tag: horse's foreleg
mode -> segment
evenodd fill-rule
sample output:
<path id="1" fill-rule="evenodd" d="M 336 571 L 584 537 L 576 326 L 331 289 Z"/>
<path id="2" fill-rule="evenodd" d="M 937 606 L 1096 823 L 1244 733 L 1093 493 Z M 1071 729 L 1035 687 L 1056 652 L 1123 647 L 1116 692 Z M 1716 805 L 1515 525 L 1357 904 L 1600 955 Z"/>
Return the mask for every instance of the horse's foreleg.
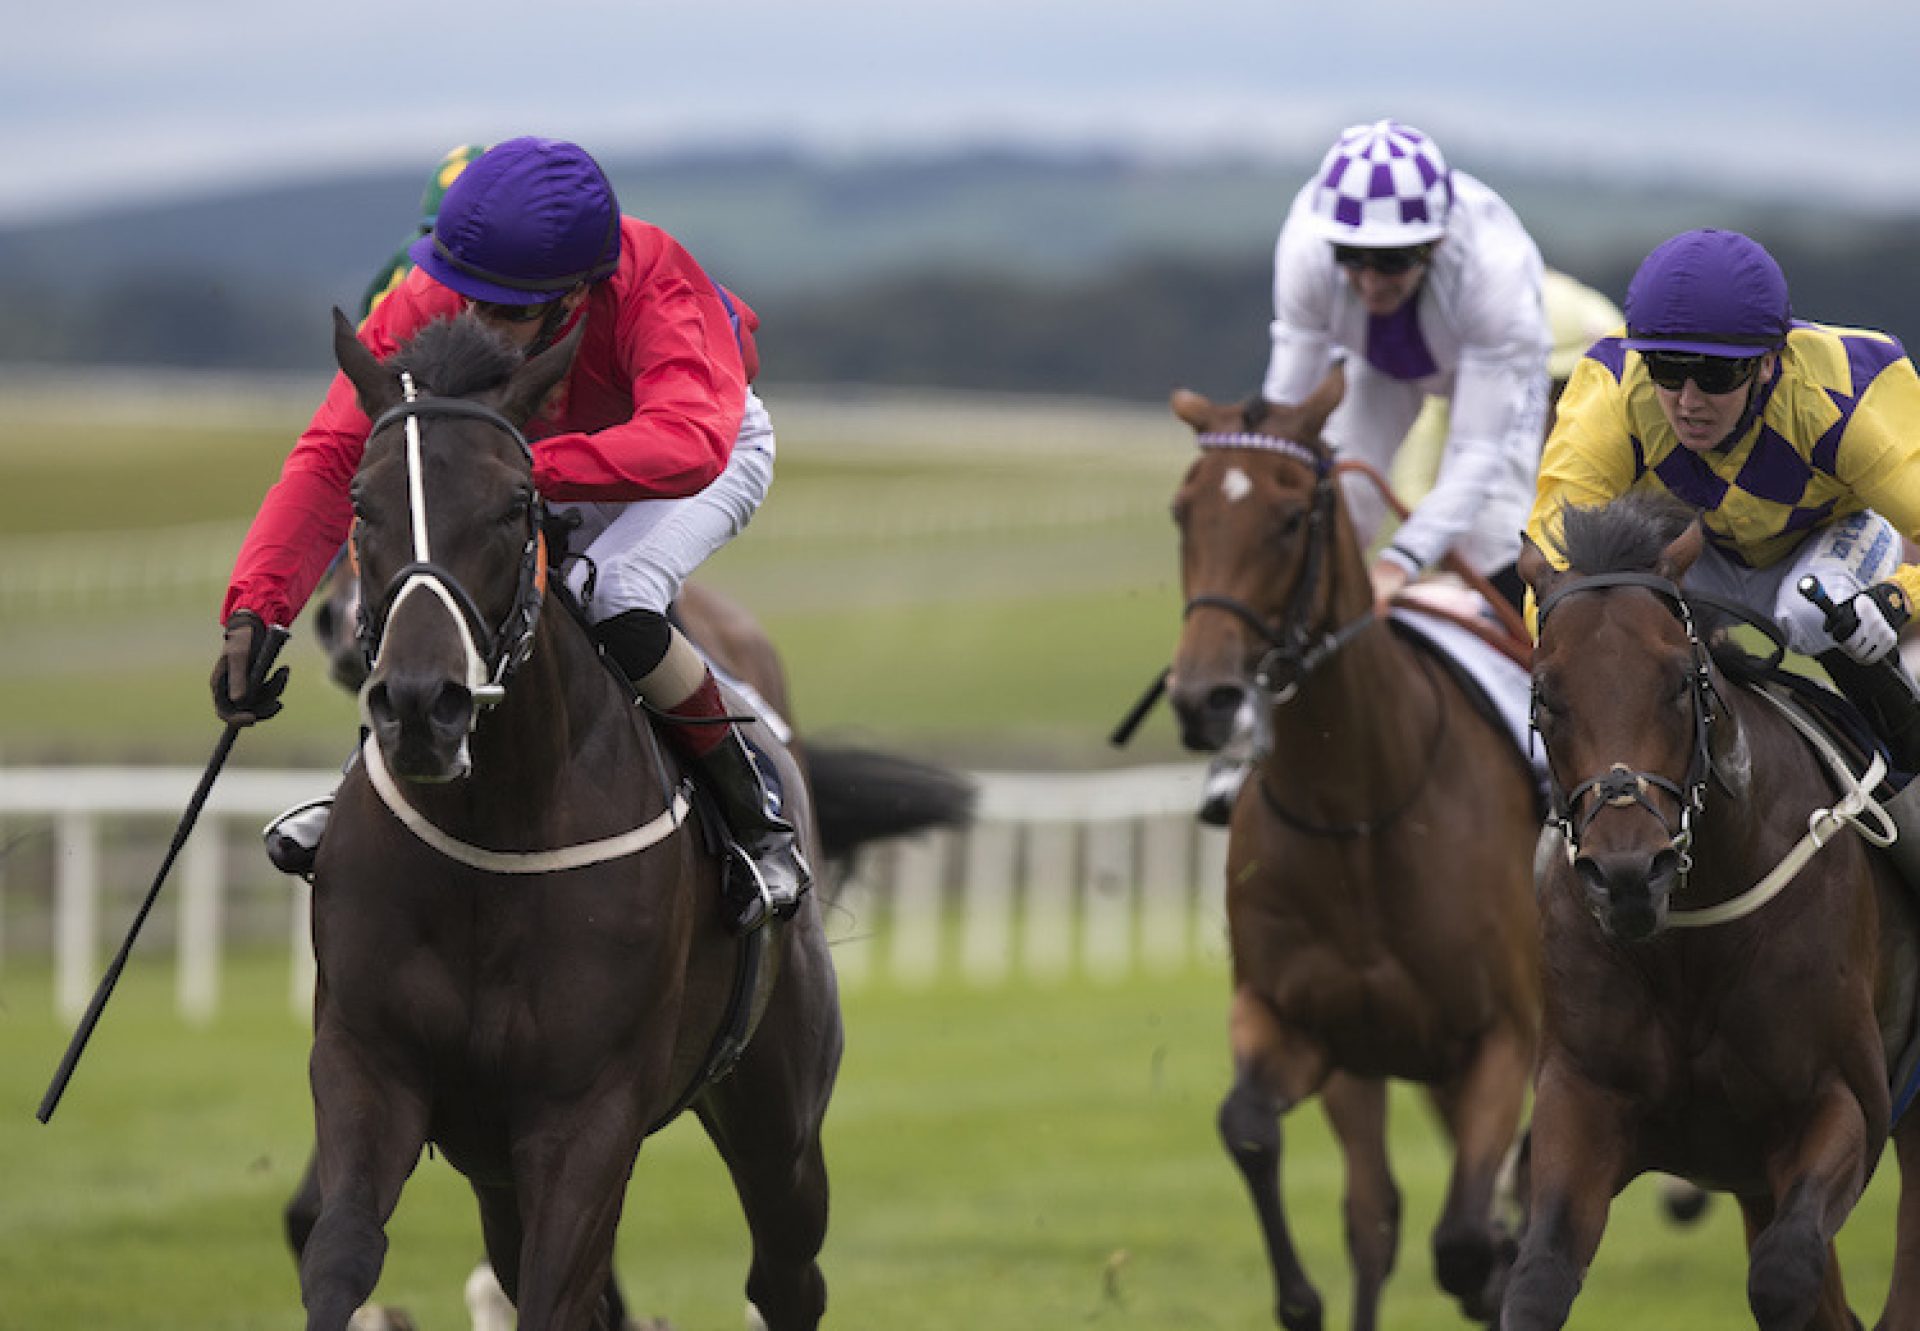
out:
<path id="1" fill-rule="evenodd" d="M 384 1229 L 426 1139 L 425 1101 L 411 1089 L 370 1076 L 355 1050 L 323 1033 L 317 1036 L 309 1065 L 315 1105 L 317 1150 L 316 1170 L 321 1196 L 319 1214 L 308 1233 L 300 1263 L 300 1278 L 309 1331 L 342 1331 L 372 1292 L 378 1280 L 387 1245 Z"/>
<path id="2" fill-rule="evenodd" d="M 517 1284 L 501 1275 L 518 1308 L 521 1326 L 529 1331 L 572 1331 L 605 1326 L 616 1228 L 644 1130 L 633 1111 L 642 1098 L 627 1088 L 608 1088 L 593 1100 L 579 1103 L 563 1118 L 535 1125 L 514 1149 L 514 1164 L 523 1237 L 517 1265 Z"/>
<path id="3" fill-rule="evenodd" d="M 1623 1184 L 1627 1162 L 1626 1110 L 1618 1102 L 1549 1057 L 1541 1069 L 1531 1129 L 1529 1222 L 1501 1304 L 1501 1331 L 1554 1331 L 1565 1324 L 1603 1233 L 1612 1197 Z"/>
<path id="4" fill-rule="evenodd" d="M 283 1210 L 283 1221 L 286 1235 L 297 1265 L 301 1259 L 310 1235 L 319 1215 L 321 1201 L 316 1154 L 310 1156 L 298 1188 Z"/>
<path id="5" fill-rule="evenodd" d="M 1897 1211 L 1895 1255 L 1892 1280 L 1885 1305 L 1874 1331 L 1902 1331 L 1909 1328 L 1920 1328 L 1920 1110 L 1910 1110 L 1893 1136 L 1900 1175 L 1900 1189 Z"/>
<path id="6" fill-rule="evenodd" d="M 815 926 L 807 915 L 790 939 L 797 950 L 772 999 L 766 1019 L 733 1074 L 710 1089 L 699 1105 L 699 1117 L 727 1165 L 752 1236 L 753 1258 L 747 1278 L 750 1323 L 780 1331 L 811 1331 L 823 1317 L 828 1289 L 817 1261 L 827 1234 L 829 1182 L 819 1135 L 841 1055 L 841 1029 Z"/>
<path id="7" fill-rule="evenodd" d="M 1760 1331 L 1819 1331 L 1852 1328 L 1838 1263 L 1833 1256 L 1833 1240 L 1861 1194 L 1877 1152 L 1869 1147 L 1869 1129 L 1863 1108 L 1844 1084 L 1831 1083 L 1792 1151 L 1770 1169 L 1774 1206 L 1772 1220 L 1752 1238 L 1749 1255 L 1748 1300 Z"/>
<path id="8" fill-rule="evenodd" d="M 1353 1277 L 1353 1331 L 1372 1331 L 1377 1324 L 1381 1291 L 1395 1263 L 1400 1233 L 1401 1196 L 1391 1172 L 1387 1146 L 1387 1084 L 1382 1078 L 1362 1079 L 1335 1072 L 1321 1091 L 1322 1104 L 1342 1148 L 1345 1164 L 1345 1229 Z"/>
<path id="9" fill-rule="evenodd" d="M 1230 1012 L 1229 1034 L 1235 1072 L 1233 1085 L 1219 1108 L 1217 1122 L 1222 1141 L 1244 1178 L 1261 1226 L 1275 1287 L 1276 1319 L 1289 1331 L 1320 1331 L 1323 1314 L 1321 1298 L 1300 1264 L 1283 1212 L 1279 1177 L 1281 1150 L 1280 1115 L 1319 1089 L 1329 1073 L 1325 1053 L 1302 1038 L 1290 1036 L 1261 997 L 1244 986 L 1235 992 Z"/>
<path id="10" fill-rule="evenodd" d="M 1516 1144 L 1530 1070 L 1530 1048 L 1512 1029 L 1500 1029 L 1485 1038 L 1465 1074 L 1453 1085 L 1436 1089 L 1433 1098 L 1455 1143 L 1455 1160 L 1448 1191 L 1432 1240 L 1438 1284 L 1460 1302 L 1463 1315 L 1480 1322 L 1493 1320 L 1518 1246 L 1494 1215 L 1495 1194 L 1503 1166 Z"/>

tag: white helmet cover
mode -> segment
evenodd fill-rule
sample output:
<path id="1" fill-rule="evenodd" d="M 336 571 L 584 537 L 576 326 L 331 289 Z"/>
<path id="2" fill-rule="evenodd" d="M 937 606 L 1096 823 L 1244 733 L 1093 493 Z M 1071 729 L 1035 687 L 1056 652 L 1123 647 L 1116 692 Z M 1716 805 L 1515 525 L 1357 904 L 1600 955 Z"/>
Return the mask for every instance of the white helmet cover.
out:
<path id="1" fill-rule="evenodd" d="M 1323 161 L 1316 176 L 1311 201 L 1312 214 L 1326 237 L 1334 243 L 1372 248 L 1404 247 L 1438 240 L 1444 233 L 1452 195 L 1449 169 L 1438 147 L 1423 132 L 1390 119 L 1346 129 Z"/>

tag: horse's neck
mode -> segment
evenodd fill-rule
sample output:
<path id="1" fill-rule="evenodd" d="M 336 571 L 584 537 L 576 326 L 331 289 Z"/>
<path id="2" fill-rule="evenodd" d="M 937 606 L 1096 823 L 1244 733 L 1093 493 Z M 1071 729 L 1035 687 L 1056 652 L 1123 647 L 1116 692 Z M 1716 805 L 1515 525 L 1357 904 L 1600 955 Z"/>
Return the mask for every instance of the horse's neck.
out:
<path id="1" fill-rule="evenodd" d="M 1806 828 L 1806 815 L 1833 802 L 1831 790 L 1818 758 L 1783 718 L 1745 686 L 1737 686 L 1716 675 L 1716 686 L 1727 707 L 1712 724 L 1710 740 L 1715 774 L 1709 782 L 1704 811 L 1695 818 L 1696 872 L 1703 894 L 1728 895 L 1742 891 L 1767 873 Z"/>
<path id="2" fill-rule="evenodd" d="M 1437 726 L 1435 687 L 1414 651 L 1381 622 L 1361 630 L 1344 647 L 1299 684 L 1296 695 L 1272 708 L 1273 745 L 1267 766 L 1277 783 L 1324 787 L 1341 785 L 1343 776 L 1359 787 L 1373 787 L 1381 770 L 1400 763 L 1419 764 Z M 1347 611 L 1349 619 L 1364 608 Z"/>

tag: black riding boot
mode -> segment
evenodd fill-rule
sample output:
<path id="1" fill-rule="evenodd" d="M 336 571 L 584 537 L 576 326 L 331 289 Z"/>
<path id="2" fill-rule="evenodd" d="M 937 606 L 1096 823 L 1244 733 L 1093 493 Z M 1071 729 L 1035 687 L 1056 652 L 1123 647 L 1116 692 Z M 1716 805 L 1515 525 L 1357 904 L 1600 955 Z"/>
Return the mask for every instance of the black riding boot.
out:
<path id="1" fill-rule="evenodd" d="M 758 759 L 736 727 L 729 725 L 726 739 L 704 754 L 688 757 L 700 785 L 715 801 L 734 843 L 727 863 L 725 893 L 734 926 L 742 932 L 758 927 L 769 918 L 791 917 L 811 881 L 811 870 L 799 848 L 794 827 L 783 815 L 777 787 L 763 776 Z"/>
<path id="2" fill-rule="evenodd" d="M 1820 653 L 1818 659 L 1843 695 L 1860 710 L 1878 737 L 1887 745 L 1894 769 L 1912 775 L 1920 775 L 1920 690 L 1894 655 L 1871 664 L 1858 663 L 1837 648 Z"/>
<path id="3" fill-rule="evenodd" d="M 672 648 L 674 631 L 664 616 L 648 610 L 629 610 L 595 625 L 594 636 L 662 723 L 668 741 L 692 769 L 697 783 L 713 800 L 733 842 L 724 877 L 725 908 L 733 925 L 742 931 L 760 926 L 767 918 L 791 915 L 811 880 L 811 870 L 799 848 L 794 827 L 783 817 L 777 783 L 768 780 L 737 726 L 730 721 L 725 703 L 710 670 L 692 694 L 667 706 L 646 697 L 642 685 Z M 712 744 L 718 726 L 725 736 Z"/>

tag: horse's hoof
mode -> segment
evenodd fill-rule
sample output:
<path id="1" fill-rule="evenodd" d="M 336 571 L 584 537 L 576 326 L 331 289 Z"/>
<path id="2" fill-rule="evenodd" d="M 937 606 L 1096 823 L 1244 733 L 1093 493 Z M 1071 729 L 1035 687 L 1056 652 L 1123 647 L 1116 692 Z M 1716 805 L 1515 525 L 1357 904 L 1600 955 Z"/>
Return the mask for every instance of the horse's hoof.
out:
<path id="1" fill-rule="evenodd" d="M 356 1311 L 348 1321 L 348 1331 L 417 1331 L 417 1326 L 409 1316 L 401 1310 L 373 1305 L 366 1305 Z"/>
<path id="2" fill-rule="evenodd" d="M 1660 1202 L 1669 1219 L 1677 1224 L 1689 1225 L 1700 1219 L 1709 1205 L 1710 1195 L 1704 1190 L 1681 1179 L 1669 1177 L 1662 1181 L 1660 1188 Z"/>
<path id="3" fill-rule="evenodd" d="M 1276 1319 L 1286 1331 L 1322 1331 L 1323 1317 L 1323 1306 L 1317 1295 L 1309 1291 L 1306 1295 L 1289 1300 L 1284 1300 L 1276 1307 Z"/>

